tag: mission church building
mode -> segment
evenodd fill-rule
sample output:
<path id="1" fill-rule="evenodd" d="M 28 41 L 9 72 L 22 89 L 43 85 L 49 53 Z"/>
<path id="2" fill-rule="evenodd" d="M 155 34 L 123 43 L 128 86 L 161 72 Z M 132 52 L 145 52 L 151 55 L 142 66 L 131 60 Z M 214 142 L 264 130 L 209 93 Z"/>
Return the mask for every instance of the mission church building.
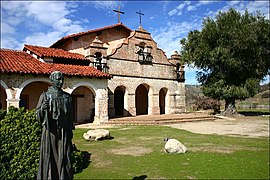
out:
<path id="1" fill-rule="evenodd" d="M 173 114 L 185 112 L 185 87 L 184 66 L 180 64 L 180 57 L 176 52 L 168 59 L 163 50 L 157 47 L 157 43 L 152 39 L 151 34 L 140 25 L 138 29 L 133 31 L 121 23 L 97 29 L 70 35 L 62 38 L 49 47 L 45 47 L 29 45 L 25 45 L 22 51 L 5 49 L 1 49 L 0 56 L 0 69 L 1 73 L 0 80 L 1 85 L 0 92 L 0 101 L 2 109 L 8 109 L 9 106 L 24 107 L 31 109 L 35 108 L 40 94 L 50 86 L 49 77 L 50 73 L 56 70 L 62 71 L 65 76 L 63 90 L 71 94 L 73 99 L 74 115 L 75 122 L 79 123 L 92 122 L 98 124 L 106 122 L 111 118 L 117 117 L 143 115 Z"/>

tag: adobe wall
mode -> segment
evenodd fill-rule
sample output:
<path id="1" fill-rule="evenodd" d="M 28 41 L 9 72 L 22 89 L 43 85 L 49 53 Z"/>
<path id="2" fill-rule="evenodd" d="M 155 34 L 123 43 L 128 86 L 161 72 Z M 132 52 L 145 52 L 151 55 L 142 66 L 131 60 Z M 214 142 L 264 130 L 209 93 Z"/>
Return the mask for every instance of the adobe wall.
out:
<path id="1" fill-rule="evenodd" d="M 125 38 L 129 36 L 129 32 L 127 30 L 123 31 L 120 31 L 122 30 L 115 28 L 111 28 L 113 29 L 103 30 L 99 31 L 80 36 L 78 39 L 74 38 L 72 38 L 66 42 L 61 46 L 57 47 L 71 52 L 74 52 L 82 54 L 86 56 L 87 55 L 85 51 L 84 52 L 84 47 L 86 47 L 90 45 L 94 40 L 97 35 L 101 41 L 106 44 L 117 40 Z"/>

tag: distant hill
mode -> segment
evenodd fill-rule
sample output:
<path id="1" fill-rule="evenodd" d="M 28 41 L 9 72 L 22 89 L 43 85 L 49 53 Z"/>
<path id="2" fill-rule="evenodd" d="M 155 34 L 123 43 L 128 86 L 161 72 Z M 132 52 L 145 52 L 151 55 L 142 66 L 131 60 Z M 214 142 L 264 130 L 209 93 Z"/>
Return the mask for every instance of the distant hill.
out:
<path id="1" fill-rule="evenodd" d="M 201 87 L 200 85 L 185 85 L 185 93 L 186 101 L 186 105 L 189 106 L 195 103 L 199 98 L 200 97 L 205 97 L 202 92 Z"/>
<path id="2" fill-rule="evenodd" d="M 270 89 L 270 83 L 266 83 L 268 84 L 261 85 L 260 88 L 259 93 L 261 93 Z"/>
<path id="3" fill-rule="evenodd" d="M 242 101 L 237 101 L 241 104 L 249 103 L 264 104 L 269 104 L 270 93 L 269 86 L 270 88 L 270 83 L 266 83 L 268 84 L 261 85 L 257 94 L 253 97 L 247 98 L 246 100 Z M 198 100 L 201 98 L 206 98 L 203 94 L 200 85 L 185 85 L 185 89 L 186 103 L 187 108 L 191 108 L 192 104 L 193 104 Z"/>

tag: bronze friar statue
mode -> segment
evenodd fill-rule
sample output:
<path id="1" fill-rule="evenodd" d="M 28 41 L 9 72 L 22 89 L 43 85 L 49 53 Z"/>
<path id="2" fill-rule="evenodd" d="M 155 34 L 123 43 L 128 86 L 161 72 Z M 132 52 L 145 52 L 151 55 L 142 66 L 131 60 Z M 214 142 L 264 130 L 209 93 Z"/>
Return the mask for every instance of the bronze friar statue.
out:
<path id="1" fill-rule="evenodd" d="M 41 94 L 36 110 L 36 116 L 38 121 L 43 125 L 41 142 L 40 153 L 39 165 L 37 179 L 73 179 L 73 173 L 71 161 L 72 141 L 74 125 L 72 118 L 72 99 L 70 95 L 61 89 L 63 85 L 64 78 L 62 72 L 58 71 L 54 71 L 50 76 L 52 86 L 48 88 L 48 91 Z"/>

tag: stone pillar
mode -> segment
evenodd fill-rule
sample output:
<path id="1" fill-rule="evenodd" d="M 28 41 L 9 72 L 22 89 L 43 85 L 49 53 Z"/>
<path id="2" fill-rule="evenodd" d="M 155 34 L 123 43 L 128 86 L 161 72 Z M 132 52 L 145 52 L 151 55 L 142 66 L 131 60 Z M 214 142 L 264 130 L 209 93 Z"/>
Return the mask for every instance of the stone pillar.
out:
<path id="1" fill-rule="evenodd" d="M 130 114 L 128 115 L 136 116 L 136 111 L 135 98 L 135 94 L 128 94 L 127 101 L 127 108 L 128 112 L 126 112 Z"/>
<path id="2" fill-rule="evenodd" d="M 129 107 L 128 101 L 130 100 L 128 98 L 129 96 L 127 92 L 125 92 L 124 97 L 124 109 L 123 116 L 131 116 L 131 113 L 128 111 Z"/>
<path id="3" fill-rule="evenodd" d="M 104 123 L 108 121 L 108 98 L 95 98 L 95 113 L 94 122 L 92 123 L 96 124 L 100 124 Z"/>
<path id="4" fill-rule="evenodd" d="M 149 94 L 148 113 L 150 115 L 158 115 L 160 114 L 159 99 L 159 94 L 151 94 L 150 96 Z"/>
<path id="5" fill-rule="evenodd" d="M 172 101 L 171 105 L 172 105 L 171 109 L 171 113 L 173 114 L 177 114 L 185 112 L 185 96 L 183 96 L 178 92 L 180 91 L 176 91 L 171 97 L 172 97 Z"/>
<path id="6" fill-rule="evenodd" d="M 108 117 L 108 93 L 107 89 L 101 89 L 97 90 L 97 95 L 95 99 L 95 111 L 94 124 L 99 124 L 107 122 L 109 118 Z"/>
<path id="7" fill-rule="evenodd" d="M 19 105 L 20 99 L 7 99 L 7 111 L 9 107 L 12 106 L 18 108 L 19 108 Z"/>
<path id="8" fill-rule="evenodd" d="M 165 114 L 171 114 L 171 104 L 170 106 L 171 102 L 171 97 L 169 93 L 167 92 L 165 99 Z"/>
<path id="9" fill-rule="evenodd" d="M 108 111 L 109 115 L 109 118 L 111 118 L 115 117 L 115 113 L 114 102 L 114 94 L 110 93 L 109 94 L 108 105 L 109 113 Z"/>

